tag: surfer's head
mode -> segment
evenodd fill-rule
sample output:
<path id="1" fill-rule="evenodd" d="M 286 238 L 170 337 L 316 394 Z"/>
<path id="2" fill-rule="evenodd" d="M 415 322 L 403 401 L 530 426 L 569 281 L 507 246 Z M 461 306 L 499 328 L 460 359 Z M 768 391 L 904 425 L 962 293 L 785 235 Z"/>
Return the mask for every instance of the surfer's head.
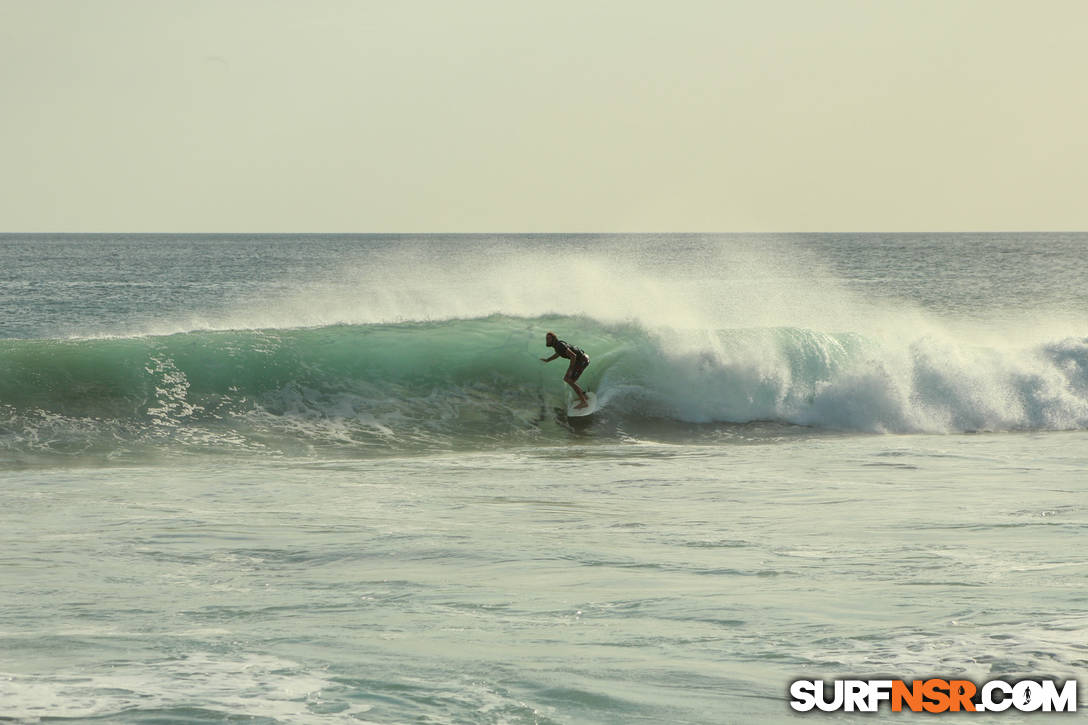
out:
<path id="1" fill-rule="evenodd" d="M 556 343 L 557 339 L 556 335 L 552 332 L 546 332 L 546 346 L 552 347 Z"/>

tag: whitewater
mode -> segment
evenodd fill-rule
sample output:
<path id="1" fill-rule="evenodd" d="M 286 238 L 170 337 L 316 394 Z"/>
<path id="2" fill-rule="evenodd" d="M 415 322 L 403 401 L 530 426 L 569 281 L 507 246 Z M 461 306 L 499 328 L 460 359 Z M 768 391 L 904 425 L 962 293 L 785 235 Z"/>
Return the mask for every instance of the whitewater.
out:
<path id="1" fill-rule="evenodd" d="M 790 720 L 787 685 L 796 678 L 954 676 L 976 680 L 1080 676 L 1088 662 L 1085 564 L 1078 545 L 1088 528 L 1088 234 L 1013 233 L 941 235 L 0 235 L 0 717 L 21 721 L 213 722 L 241 717 L 263 722 L 713 722 Z M 543 365 L 547 330 L 587 350 L 593 361 L 580 380 L 603 404 L 590 419 L 568 419 L 562 362 Z"/>

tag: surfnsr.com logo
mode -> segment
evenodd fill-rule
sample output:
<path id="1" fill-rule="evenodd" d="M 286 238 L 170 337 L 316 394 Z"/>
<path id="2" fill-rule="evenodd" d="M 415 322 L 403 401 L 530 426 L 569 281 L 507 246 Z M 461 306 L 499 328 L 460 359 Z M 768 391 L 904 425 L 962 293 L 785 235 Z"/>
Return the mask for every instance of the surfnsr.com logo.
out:
<path id="1" fill-rule="evenodd" d="M 801 712 L 818 711 L 875 712 L 886 702 L 893 712 L 909 711 L 934 713 L 955 712 L 1000 712 L 1012 709 L 1021 712 L 1076 712 L 1077 682 L 1069 679 L 1059 686 L 1056 680 L 1022 680 L 1015 682 L 992 680 L 979 686 L 968 680 L 931 678 L 926 680 L 914 680 L 909 683 L 901 680 L 834 680 L 826 683 L 822 680 L 797 680 L 791 683 L 789 690 L 791 709 Z"/>

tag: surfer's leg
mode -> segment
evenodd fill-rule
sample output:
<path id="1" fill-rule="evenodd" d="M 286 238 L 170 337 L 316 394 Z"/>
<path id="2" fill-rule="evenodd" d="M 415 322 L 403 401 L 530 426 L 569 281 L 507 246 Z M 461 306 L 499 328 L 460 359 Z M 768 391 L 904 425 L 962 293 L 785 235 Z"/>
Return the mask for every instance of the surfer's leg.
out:
<path id="1" fill-rule="evenodd" d="M 584 391 L 574 382 L 580 375 L 585 366 L 580 364 L 578 359 L 572 361 L 563 380 L 573 389 L 578 396 L 581 402 L 574 408 L 578 409 L 587 407 L 588 401 Z"/>
<path id="2" fill-rule="evenodd" d="M 588 366 L 590 362 L 589 357 L 582 355 L 573 360 L 572 360 L 568 368 L 567 375 L 572 381 L 577 381 L 581 375 Z"/>
<path id="3" fill-rule="evenodd" d="M 588 400 L 583 390 L 573 381 L 567 380 L 568 385 L 573 389 L 578 396 L 581 402 L 573 407 L 576 409 L 581 409 L 588 406 Z"/>

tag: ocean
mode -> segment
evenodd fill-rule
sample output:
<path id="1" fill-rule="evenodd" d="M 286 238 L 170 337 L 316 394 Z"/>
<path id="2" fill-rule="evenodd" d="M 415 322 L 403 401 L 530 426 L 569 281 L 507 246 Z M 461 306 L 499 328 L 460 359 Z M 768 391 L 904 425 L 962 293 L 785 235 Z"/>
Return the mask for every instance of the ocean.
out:
<path id="1" fill-rule="evenodd" d="M 214 723 L 735 723 L 857 718 L 856 713 L 800 714 L 790 708 L 789 683 L 799 679 L 1088 679 L 1088 233 L 999 234 L 583 235 L 0 235 L 0 720 L 23 722 Z M 584 349 L 593 360 L 580 381 L 603 406 L 588 418 L 568 418 L 564 360 L 544 365 L 546 331 Z M 1008 711 L 971 720 L 1008 723 L 1079 717 Z M 877 719 L 918 719 L 883 708 Z"/>

